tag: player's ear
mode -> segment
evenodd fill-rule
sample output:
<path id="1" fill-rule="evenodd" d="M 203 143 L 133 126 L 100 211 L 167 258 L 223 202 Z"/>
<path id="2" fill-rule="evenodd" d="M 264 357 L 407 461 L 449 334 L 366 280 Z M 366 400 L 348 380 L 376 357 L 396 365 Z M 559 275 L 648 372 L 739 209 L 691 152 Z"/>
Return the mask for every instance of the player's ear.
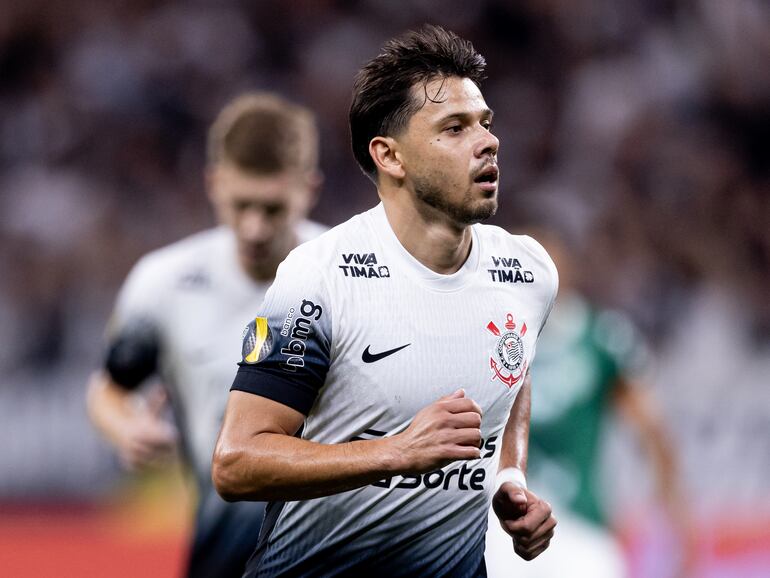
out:
<path id="1" fill-rule="evenodd" d="M 303 190 L 301 211 L 305 216 L 314 208 L 317 203 L 321 187 L 324 181 L 324 174 L 319 170 L 307 171 L 302 177 L 303 181 Z"/>
<path id="2" fill-rule="evenodd" d="M 385 137 L 377 136 L 372 139 L 369 144 L 369 152 L 379 173 L 385 174 L 395 179 L 404 179 L 405 173 L 398 148 L 398 144 L 396 140 L 390 137 Z"/>

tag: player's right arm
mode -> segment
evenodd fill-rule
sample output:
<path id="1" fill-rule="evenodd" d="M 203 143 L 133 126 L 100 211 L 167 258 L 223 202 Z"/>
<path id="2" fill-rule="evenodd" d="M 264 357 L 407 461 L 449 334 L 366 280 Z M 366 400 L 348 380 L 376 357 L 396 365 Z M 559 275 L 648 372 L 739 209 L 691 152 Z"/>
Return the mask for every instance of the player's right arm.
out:
<path id="1" fill-rule="evenodd" d="M 293 500 L 314 498 L 333 494 L 367 485 L 393 475 L 428 472 L 455 461 L 479 458 L 481 411 L 477 404 L 459 390 L 422 409 L 404 432 L 387 438 L 335 444 L 322 444 L 294 437 L 306 416 L 292 408 L 267 398 L 240 391 L 231 391 L 223 424 L 214 455 L 212 477 L 216 489 L 225 500 Z"/>
<path id="2" fill-rule="evenodd" d="M 163 262 L 151 256 L 142 259 L 132 270 L 120 292 L 107 332 L 107 351 L 103 366 L 91 375 L 87 388 L 86 403 L 89 417 L 101 434 L 115 449 L 123 465 L 131 469 L 141 468 L 167 459 L 176 447 L 177 435 L 175 429 L 160 416 L 165 404 L 165 394 L 159 389 L 147 397 L 137 396 L 135 391 L 147 378 L 156 373 L 160 349 L 159 328 L 160 297 L 163 293 Z"/>
<path id="3" fill-rule="evenodd" d="M 690 576 L 697 561 L 697 537 L 693 524 L 687 496 L 681 485 L 677 469 L 678 461 L 675 449 L 667 432 L 659 405 L 651 393 L 640 384 L 621 374 L 617 377 L 612 391 L 614 406 L 619 410 L 625 421 L 635 427 L 644 446 L 654 471 L 660 498 L 665 507 L 666 512 L 673 524 L 677 533 L 682 554 L 676 576 Z"/>
<path id="4" fill-rule="evenodd" d="M 140 398 L 113 380 L 106 370 L 97 370 L 90 376 L 87 394 L 87 408 L 89 417 L 101 434 L 114 448 L 122 464 L 129 469 L 139 469 L 165 461 L 172 455 L 176 448 L 177 436 L 175 429 L 160 416 L 165 404 L 165 395 L 160 391 L 146 399 Z"/>
<path id="5" fill-rule="evenodd" d="M 212 479 L 217 490 L 226 500 L 297 500 L 329 495 L 364 486 L 393 475 L 431 471 L 454 461 L 479 458 L 481 409 L 460 390 L 451 393 L 419 411 L 408 428 L 399 434 L 378 440 L 366 440 L 335 444 L 322 444 L 295 437 L 324 385 L 332 356 L 332 301 L 324 278 L 313 258 L 303 257 L 293 251 L 279 268 L 275 281 L 266 295 L 260 315 L 250 323 L 244 335 L 243 358 L 232 387 L 222 427 L 213 458 Z"/>

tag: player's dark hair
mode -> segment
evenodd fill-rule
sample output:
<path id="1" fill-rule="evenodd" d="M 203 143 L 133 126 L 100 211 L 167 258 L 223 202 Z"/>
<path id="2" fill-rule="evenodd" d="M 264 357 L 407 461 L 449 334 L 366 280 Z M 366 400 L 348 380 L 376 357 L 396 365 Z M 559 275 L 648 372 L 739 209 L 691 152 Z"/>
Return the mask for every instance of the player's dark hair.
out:
<path id="1" fill-rule="evenodd" d="M 470 79 L 478 86 L 483 79 L 486 61 L 474 48 L 470 42 L 461 38 L 454 33 L 434 25 L 426 25 L 418 30 L 409 32 L 385 43 L 380 54 L 369 62 L 360 70 L 355 78 L 349 116 L 353 153 L 360 167 L 372 180 L 376 180 L 376 166 L 369 152 L 369 143 L 375 136 L 394 136 L 404 129 L 412 115 L 419 110 L 431 96 L 427 94 L 427 84 L 437 78 L 457 77 Z M 411 88 L 418 84 L 422 85 L 424 98 L 417 98 Z"/>
<path id="2" fill-rule="evenodd" d="M 239 169 L 254 174 L 274 174 L 289 170 L 316 170 L 318 163 L 318 133 L 313 115 L 308 109 L 290 102 L 274 94 L 262 92 L 254 92 L 239 96 L 223 109 L 209 130 L 207 155 L 209 164 L 230 163 Z"/>

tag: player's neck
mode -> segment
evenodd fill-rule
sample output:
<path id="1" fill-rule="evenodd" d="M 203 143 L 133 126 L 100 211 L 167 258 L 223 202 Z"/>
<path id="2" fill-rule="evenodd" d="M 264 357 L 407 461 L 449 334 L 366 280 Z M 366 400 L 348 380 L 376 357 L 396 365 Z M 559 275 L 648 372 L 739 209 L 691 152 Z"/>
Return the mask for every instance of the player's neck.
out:
<path id="1" fill-rule="evenodd" d="M 299 245 L 299 239 L 295 232 L 284 237 L 285 241 L 279 245 L 275 246 L 273 254 L 266 258 L 257 262 L 251 261 L 246 257 L 239 253 L 238 258 L 241 269 L 252 281 L 259 283 L 272 283 L 274 279 L 280 264 L 286 257 L 288 253 Z"/>
<path id="2" fill-rule="evenodd" d="M 388 221 L 400 243 L 414 258 L 431 270 L 440 274 L 451 274 L 459 270 L 465 262 L 470 252 L 472 236 L 470 226 L 460 226 L 452 223 L 441 215 L 428 213 L 419 210 L 413 204 L 400 202 L 392 198 L 384 197 L 382 199 Z"/>
<path id="3" fill-rule="evenodd" d="M 250 280 L 256 283 L 269 283 L 273 281 L 278 267 L 278 263 L 263 263 L 256 265 L 240 260 L 240 266 L 242 270 Z"/>

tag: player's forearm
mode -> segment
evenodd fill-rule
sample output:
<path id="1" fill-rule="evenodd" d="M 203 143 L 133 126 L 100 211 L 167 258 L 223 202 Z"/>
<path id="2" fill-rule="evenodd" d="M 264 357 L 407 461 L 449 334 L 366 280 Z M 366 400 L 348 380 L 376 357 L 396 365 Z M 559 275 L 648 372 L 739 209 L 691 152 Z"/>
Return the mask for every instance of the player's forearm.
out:
<path id="1" fill-rule="evenodd" d="M 338 493 L 371 484 L 406 469 L 394 438 L 333 444 L 323 444 L 275 433 L 262 433 L 255 436 L 247 446 L 228 448 L 219 443 L 214 456 L 212 478 L 217 491 L 227 500 L 292 500 L 309 499 Z"/>
<path id="2" fill-rule="evenodd" d="M 645 446 L 655 473 L 658 495 L 672 516 L 677 516 L 685 510 L 686 499 L 681 489 L 674 451 L 664 432 L 661 423 L 651 418 L 643 427 L 643 442 Z"/>
<path id="3" fill-rule="evenodd" d="M 95 371 L 89 380 L 86 399 L 87 411 L 90 419 L 102 435 L 113 444 L 117 444 L 120 431 L 129 416 L 129 399 L 130 393 L 116 386 L 103 371 Z"/>
<path id="4" fill-rule="evenodd" d="M 528 446 L 531 406 L 531 378 L 528 373 L 512 407 L 504 432 L 501 450 L 501 456 L 498 470 L 509 468 L 516 468 L 525 474 L 527 469 Z"/>
<path id="5" fill-rule="evenodd" d="M 333 444 L 324 444 L 293 437 L 302 425 L 304 416 L 296 410 L 267 398 L 240 391 L 232 391 L 213 458 L 212 479 L 218 492 L 227 500 L 300 500 L 329 495 L 361 487 L 394 475 L 428 472 L 458 460 L 480 459 L 481 427 L 481 408 L 460 389 L 437 400 L 419 411 L 406 429 L 398 434 L 380 439 Z"/>
<path id="6" fill-rule="evenodd" d="M 678 477 L 676 469 L 676 460 L 670 438 L 664 431 L 663 420 L 659 413 L 659 409 L 648 392 L 638 385 L 632 383 L 620 377 L 614 389 L 614 398 L 625 419 L 636 426 L 641 441 L 655 473 L 658 491 L 661 498 L 668 506 L 675 506 L 683 502 L 683 497 L 679 489 Z"/>

